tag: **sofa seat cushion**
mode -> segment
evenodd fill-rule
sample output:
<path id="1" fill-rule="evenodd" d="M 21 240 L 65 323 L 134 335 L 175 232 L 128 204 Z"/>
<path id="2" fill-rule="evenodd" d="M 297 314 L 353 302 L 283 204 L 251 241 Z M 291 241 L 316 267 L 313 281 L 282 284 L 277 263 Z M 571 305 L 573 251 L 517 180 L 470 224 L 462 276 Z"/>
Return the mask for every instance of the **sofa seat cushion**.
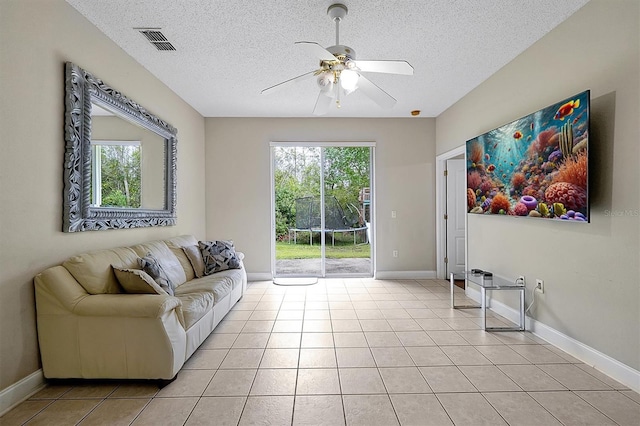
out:
<path id="1" fill-rule="evenodd" d="M 187 330 L 208 312 L 213 309 L 215 302 L 213 293 L 209 292 L 193 292 L 177 295 L 176 296 L 182 303 L 181 309 L 183 325 L 186 331 Z"/>
<path id="2" fill-rule="evenodd" d="M 226 270 L 205 277 L 194 279 L 175 289 L 176 296 L 197 292 L 210 292 L 215 296 L 215 304 L 230 293 L 233 288 L 242 283 L 242 270 Z"/>

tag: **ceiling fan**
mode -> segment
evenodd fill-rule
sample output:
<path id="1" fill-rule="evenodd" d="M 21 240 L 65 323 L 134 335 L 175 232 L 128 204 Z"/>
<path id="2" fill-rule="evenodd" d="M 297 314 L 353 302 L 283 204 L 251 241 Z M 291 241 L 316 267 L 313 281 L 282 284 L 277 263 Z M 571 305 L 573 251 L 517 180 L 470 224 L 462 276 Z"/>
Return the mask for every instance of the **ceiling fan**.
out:
<path id="1" fill-rule="evenodd" d="M 262 90 L 261 94 L 267 94 L 301 81 L 315 77 L 320 90 L 313 112 L 314 115 L 323 115 L 327 113 L 334 100 L 339 109 L 341 96 L 346 96 L 358 89 L 378 104 L 384 108 L 392 108 L 397 101 L 393 97 L 362 75 L 362 72 L 372 72 L 409 75 L 413 75 L 413 68 L 407 61 L 385 60 L 356 60 L 356 55 L 353 49 L 339 43 L 339 25 L 341 21 L 347 14 L 348 10 L 344 4 L 333 4 L 327 9 L 327 13 L 336 24 L 336 44 L 325 49 L 319 43 L 303 41 L 294 43 L 306 48 L 308 52 L 320 59 L 320 68 L 309 72 Z"/>

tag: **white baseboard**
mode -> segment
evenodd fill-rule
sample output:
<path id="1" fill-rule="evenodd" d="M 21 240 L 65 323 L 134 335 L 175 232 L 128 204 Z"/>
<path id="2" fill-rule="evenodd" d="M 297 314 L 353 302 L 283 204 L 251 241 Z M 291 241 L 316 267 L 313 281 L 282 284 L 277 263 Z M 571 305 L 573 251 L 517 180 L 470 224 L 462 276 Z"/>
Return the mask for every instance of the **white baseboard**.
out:
<path id="1" fill-rule="evenodd" d="M 45 383 L 42 368 L 19 381 L 0 391 L 0 417 L 19 404 L 44 387 Z"/>
<path id="2" fill-rule="evenodd" d="M 525 328 L 529 331 L 581 361 L 593 367 L 636 392 L 640 392 L 640 371 L 636 370 L 609 356 L 533 318 L 525 316 Z M 519 311 L 497 300 L 491 300 L 489 306 L 490 310 L 515 323 L 519 322 Z M 466 295 L 480 304 L 480 292 L 467 286 Z"/>
<path id="3" fill-rule="evenodd" d="M 252 281 L 270 281 L 274 278 L 270 272 L 247 272 L 247 280 L 251 282 Z"/>
<path id="4" fill-rule="evenodd" d="M 375 279 L 436 279 L 436 271 L 375 271 Z"/>
<path id="5" fill-rule="evenodd" d="M 377 271 L 375 274 L 375 279 L 436 279 L 436 271 Z M 247 272 L 248 281 L 271 281 L 273 278 L 271 272 Z"/>

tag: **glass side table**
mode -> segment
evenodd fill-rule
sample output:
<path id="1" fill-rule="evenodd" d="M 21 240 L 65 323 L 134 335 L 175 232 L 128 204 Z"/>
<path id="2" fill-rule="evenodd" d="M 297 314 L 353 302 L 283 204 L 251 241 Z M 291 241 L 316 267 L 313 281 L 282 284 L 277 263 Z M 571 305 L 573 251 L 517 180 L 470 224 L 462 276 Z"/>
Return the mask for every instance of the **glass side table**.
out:
<path id="1" fill-rule="evenodd" d="M 483 329 L 487 331 L 525 331 L 525 287 L 524 283 L 511 281 L 495 276 L 487 276 L 482 273 L 476 273 L 469 271 L 462 273 L 450 273 L 451 308 L 458 309 L 480 308 L 481 310 Z M 487 291 L 499 291 L 504 290 L 519 291 L 520 301 L 519 308 L 520 320 L 517 327 L 487 327 L 486 323 Z M 480 287 L 481 297 L 481 306 L 460 306 L 455 305 L 454 287 L 456 279 L 464 279 L 466 283 L 474 284 Z"/>

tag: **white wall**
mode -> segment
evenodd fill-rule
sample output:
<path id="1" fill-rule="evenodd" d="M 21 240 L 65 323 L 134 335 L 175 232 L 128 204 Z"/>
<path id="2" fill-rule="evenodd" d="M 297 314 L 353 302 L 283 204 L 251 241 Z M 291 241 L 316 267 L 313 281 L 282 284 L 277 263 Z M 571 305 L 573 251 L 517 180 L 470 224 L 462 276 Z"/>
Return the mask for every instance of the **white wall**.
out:
<path id="1" fill-rule="evenodd" d="M 443 153 L 478 135 L 586 89 L 591 89 L 590 180 L 591 224 L 580 224 L 525 220 L 509 217 L 468 216 L 469 267 L 477 267 L 510 277 L 525 275 L 531 288 L 537 277 L 545 280 L 545 294 L 539 296 L 532 316 L 543 323 L 635 369 L 640 369 L 640 230 L 639 119 L 640 115 L 639 2 L 635 0 L 594 0 L 437 118 L 436 125 L 437 153 Z M 612 211 L 622 216 L 611 216 Z"/>
<path id="2" fill-rule="evenodd" d="M 245 264 L 249 273 L 270 273 L 270 141 L 375 141 L 375 171 L 377 251 L 377 271 L 435 271 L 435 172 L 434 119 L 415 118 L 399 119 L 268 119 L 246 118 L 206 118 L 206 208 L 207 238 L 232 238 L 237 247 L 246 254 Z M 399 250 L 399 258 L 392 258 L 393 249 Z M 391 210 L 397 210 L 397 219 L 391 219 Z"/>
<path id="3" fill-rule="evenodd" d="M 1 0 L 0 6 L 0 234 L 0 390 L 5 388 L 39 369 L 32 277 L 46 268 L 59 263 L 69 256 L 91 250 L 131 244 L 188 233 L 204 236 L 204 119 L 195 111 L 112 42 L 63 0 Z M 170 227 L 62 234 L 64 127 L 64 61 L 72 61 L 105 81 L 178 129 L 178 226 Z"/>

